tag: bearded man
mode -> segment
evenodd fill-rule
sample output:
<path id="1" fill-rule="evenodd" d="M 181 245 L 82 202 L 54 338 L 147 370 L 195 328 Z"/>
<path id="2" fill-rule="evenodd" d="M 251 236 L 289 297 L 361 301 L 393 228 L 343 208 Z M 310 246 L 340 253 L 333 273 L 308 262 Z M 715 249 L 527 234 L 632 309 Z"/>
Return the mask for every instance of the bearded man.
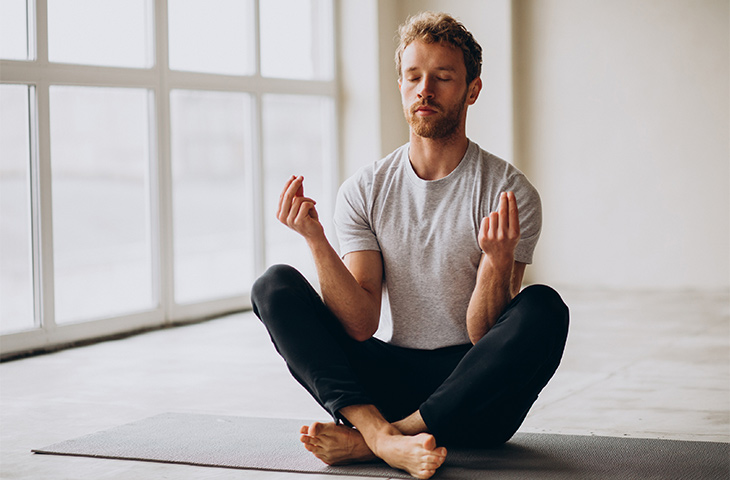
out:
<path id="1" fill-rule="evenodd" d="M 322 294 L 318 294 L 298 271 L 288 266 L 274 265 L 253 285 L 252 298 L 255 314 L 261 319 L 292 374 L 333 417 L 332 423 L 314 422 L 297 432 L 305 448 L 327 464 L 341 464 L 379 459 L 418 478 L 430 478 L 444 462 L 450 445 L 491 446 L 505 442 L 514 434 L 560 363 L 568 331 L 568 309 L 553 288 L 534 284 L 519 291 L 541 230 L 541 203 L 537 191 L 517 168 L 485 151 L 467 138 L 465 131 L 467 108 L 476 101 L 481 90 L 481 48 L 464 26 L 449 15 L 427 12 L 411 18 L 401 27 L 396 59 L 403 110 L 410 127 L 410 141 L 384 158 L 362 168 L 339 188 L 334 219 L 341 251 L 337 253 L 325 236 L 313 199 L 304 196 L 302 176 L 291 176 L 279 199 L 277 218 L 304 238 L 314 258 Z M 373 337 L 385 316 L 392 322 L 392 335 L 387 341 Z"/>

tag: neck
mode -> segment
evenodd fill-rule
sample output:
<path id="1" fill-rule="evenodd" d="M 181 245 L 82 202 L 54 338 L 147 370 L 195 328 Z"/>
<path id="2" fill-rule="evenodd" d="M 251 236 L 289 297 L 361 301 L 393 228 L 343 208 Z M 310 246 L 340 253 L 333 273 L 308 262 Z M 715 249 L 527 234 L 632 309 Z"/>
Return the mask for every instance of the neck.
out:
<path id="1" fill-rule="evenodd" d="M 463 130 L 460 130 L 447 138 L 433 139 L 421 137 L 411 132 L 409 158 L 415 172 L 422 180 L 436 180 L 446 177 L 457 167 L 464 156 L 469 145 L 469 141 Z"/>

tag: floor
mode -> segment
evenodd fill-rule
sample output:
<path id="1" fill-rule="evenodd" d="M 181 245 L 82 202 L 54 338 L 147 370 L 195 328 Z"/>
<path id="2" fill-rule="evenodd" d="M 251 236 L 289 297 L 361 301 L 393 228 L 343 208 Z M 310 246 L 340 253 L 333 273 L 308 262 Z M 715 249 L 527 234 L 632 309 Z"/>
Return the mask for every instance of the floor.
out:
<path id="1" fill-rule="evenodd" d="M 0 479 L 177 479 L 336 480 L 336 477 L 236 470 L 115 460 L 34 455 L 29 450 L 165 412 L 202 413 L 245 416 L 328 419 L 311 398 L 290 378 L 258 320 L 249 312 L 202 323 L 0 364 Z M 630 293 L 569 291 L 562 293 L 571 310 L 571 331 L 563 363 L 524 423 L 521 431 L 730 442 L 730 299 L 728 293 L 673 292 L 667 293 L 634 292 Z"/>

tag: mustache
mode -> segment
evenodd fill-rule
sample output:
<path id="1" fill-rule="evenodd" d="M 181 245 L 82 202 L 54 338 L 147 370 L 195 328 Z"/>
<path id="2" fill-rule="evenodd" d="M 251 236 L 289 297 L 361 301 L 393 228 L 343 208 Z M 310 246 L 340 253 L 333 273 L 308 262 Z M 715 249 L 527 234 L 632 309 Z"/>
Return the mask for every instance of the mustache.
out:
<path id="1" fill-rule="evenodd" d="M 411 114 L 415 114 L 418 109 L 423 107 L 427 107 L 432 108 L 439 111 L 443 110 L 440 104 L 436 102 L 425 99 L 417 102 L 411 105 L 409 109 Z"/>

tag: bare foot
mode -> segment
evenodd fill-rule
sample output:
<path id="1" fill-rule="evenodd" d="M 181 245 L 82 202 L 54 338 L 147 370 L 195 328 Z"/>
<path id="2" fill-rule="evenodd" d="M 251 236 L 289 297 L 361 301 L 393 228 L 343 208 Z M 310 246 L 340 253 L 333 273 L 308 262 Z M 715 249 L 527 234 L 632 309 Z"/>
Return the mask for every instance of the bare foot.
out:
<path id="1" fill-rule="evenodd" d="M 436 440 L 431 434 L 422 433 L 414 436 L 394 435 L 385 435 L 379 438 L 373 450 L 377 455 L 392 467 L 404 470 L 414 477 L 421 479 L 427 479 L 434 475 L 435 471 L 444 463 L 447 453 L 444 447 L 436 448 Z"/>
<path id="2" fill-rule="evenodd" d="M 312 452 L 318 459 L 329 465 L 341 465 L 372 460 L 376 458 L 365 442 L 361 434 L 355 429 L 333 423 L 322 423 L 316 422 L 309 426 L 303 426 L 299 432 L 303 434 L 300 440 L 308 451 Z"/>

